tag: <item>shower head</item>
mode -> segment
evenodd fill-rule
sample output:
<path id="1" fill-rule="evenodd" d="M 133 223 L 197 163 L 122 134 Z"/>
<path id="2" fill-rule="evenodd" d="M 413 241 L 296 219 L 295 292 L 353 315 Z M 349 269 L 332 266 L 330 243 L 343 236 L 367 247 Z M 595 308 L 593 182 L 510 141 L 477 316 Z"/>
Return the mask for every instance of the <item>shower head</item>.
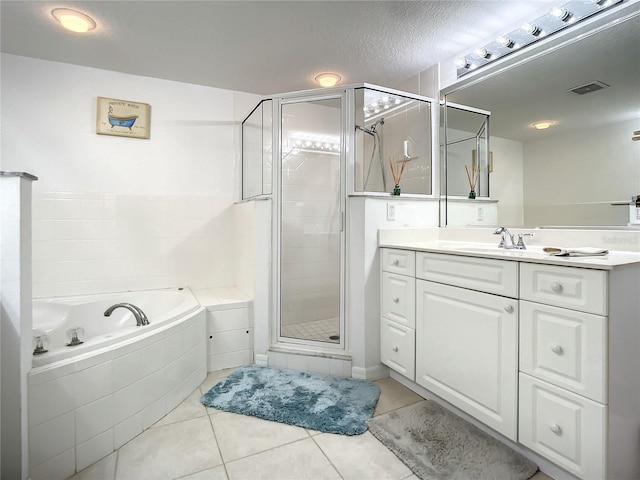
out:
<path id="1" fill-rule="evenodd" d="M 358 129 L 373 136 L 377 133 L 376 129 L 378 125 L 384 125 L 384 118 L 381 118 L 375 122 L 368 128 L 356 125 L 356 129 Z"/>

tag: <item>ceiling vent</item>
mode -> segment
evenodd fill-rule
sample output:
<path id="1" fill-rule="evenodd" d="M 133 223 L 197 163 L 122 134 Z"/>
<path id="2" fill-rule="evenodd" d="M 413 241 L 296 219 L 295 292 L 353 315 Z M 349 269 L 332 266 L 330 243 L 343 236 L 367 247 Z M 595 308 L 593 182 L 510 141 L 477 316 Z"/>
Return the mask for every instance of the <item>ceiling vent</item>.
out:
<path id="1" fill-rule="evenodd" d="M 582 95 L 600 90 L 601 90 L 610 86 L 600 81 L 595 81 L 581 86 L 575 87 L 570 89 L 570 91 L 580 95 Z"/>

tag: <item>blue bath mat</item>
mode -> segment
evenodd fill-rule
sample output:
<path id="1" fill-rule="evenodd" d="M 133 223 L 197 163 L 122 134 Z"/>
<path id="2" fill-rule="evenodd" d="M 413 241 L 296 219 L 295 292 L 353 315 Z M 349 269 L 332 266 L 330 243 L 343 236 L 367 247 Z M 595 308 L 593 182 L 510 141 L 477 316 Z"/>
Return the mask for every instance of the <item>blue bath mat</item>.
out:
<path id="1" fill-rule="evenodd" d="M 206 406 L 234 413 L 243 414 L 329 433 L 348 435 L 356 435 L 364 433 L 367 429 L 366 421 L 372 416 L 380 393 L 379 387 L 373 383 L 363 380 L 322 375 L 277 368 L 248 365 L 237 370 L 202 396 L 201 402 Z"/>

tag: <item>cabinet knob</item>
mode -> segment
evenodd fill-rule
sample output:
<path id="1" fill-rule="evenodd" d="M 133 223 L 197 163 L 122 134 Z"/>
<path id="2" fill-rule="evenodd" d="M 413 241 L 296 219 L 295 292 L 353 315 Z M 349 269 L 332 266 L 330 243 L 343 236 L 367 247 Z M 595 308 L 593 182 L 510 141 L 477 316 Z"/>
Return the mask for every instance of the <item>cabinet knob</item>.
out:
<path id="1" fill-rule="evenodd" d="M 505 304 L 504 309 L 507 313 L 512 313 L 514 311 L 514 307 L 511 305 L 506 305 Z"/>
<path id="2" fill-rule="evenodd" d="M 560 355 L 563 353 L 563 349 L 560 345 L 556 344 L 552 344 L 550 348 L 553 353 Z"/>
<path id="3" fill-rule="evenodd" d="M 396 259 L 392 261 L 393 265 L 397 266 L 399 265 L 399 261 L 400 260 Z"/>
<path id="4" fill-rule="evenodd" d="M 395 352 L 398 352 L 399 348 L 396 346 L 395 346 L 391 349 Z"/>
<path id="5" fill-rule="evenodd" d="M 560 426 L 557 424 L 551 424 L 549 427 L 552 432 L 557 435 L 561 435 L 562 434 L 562 430 Z"/>
<path id="6" fill-rule="evenodd" d="M 563 288 L 561 284 L 557 282 L 553 282 L 550 287 L 553 292 L 557 293 L 561 293 L 563 289 Z"/>
<path id="7" fill-rule="evenodd" d="M 397 304 L 397 302 L 398 304 L 400 300 L 399 297 L 394 297 L 393 300 L 393 302 Z"/>

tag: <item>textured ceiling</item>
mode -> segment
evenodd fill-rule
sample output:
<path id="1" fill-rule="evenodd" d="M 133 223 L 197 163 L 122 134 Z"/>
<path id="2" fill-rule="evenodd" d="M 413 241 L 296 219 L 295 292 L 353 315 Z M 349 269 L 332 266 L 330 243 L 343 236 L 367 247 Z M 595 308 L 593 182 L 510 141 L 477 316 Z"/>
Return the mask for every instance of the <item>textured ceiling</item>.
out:
<path id="1" fill-rule="evenodd" d="M 98 1 L 70 2 L 1 0 L 1 52 L 140 75 L 261 94 L 267 94 L 315 88 L 314 76 L 323 71 L 334 71 L 342 75 L 344 84 L 365 82 L 395 87 L 436 63 L 450 59 L 549 8 L 554 2 L 545 0 L 529 1 L 506 0 L 484 1 L 226 1 Z M 52 19 L 50 12 L 55 7 L 75 8 L 92 16 L 99 26 L 96 30 L 84 36 L 63 31 Z"/>

